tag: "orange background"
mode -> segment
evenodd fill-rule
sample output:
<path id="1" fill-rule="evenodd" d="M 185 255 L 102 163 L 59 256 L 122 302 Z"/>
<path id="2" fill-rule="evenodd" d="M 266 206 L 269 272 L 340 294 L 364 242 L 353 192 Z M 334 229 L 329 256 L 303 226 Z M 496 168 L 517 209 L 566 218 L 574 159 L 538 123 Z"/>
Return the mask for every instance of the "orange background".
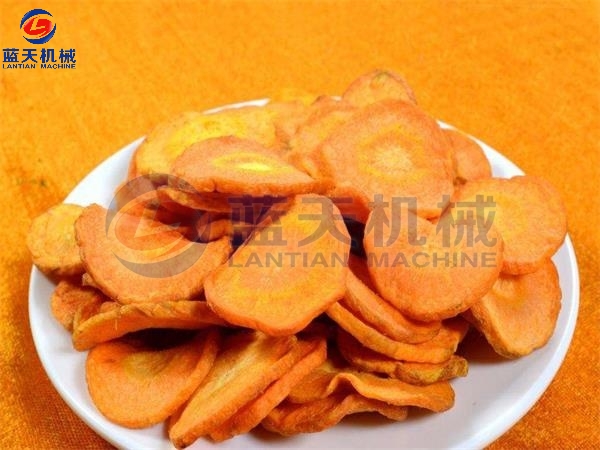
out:
<path id="1" fill-rule="evenodd" d="M 242 100 L 277 96 L 284 87 L 338 95 L 353 78 L 378 66 L 402 72 L 415 89 L 420 105 L 434 116 L 484 140 L 528 172 L 549 178 L 561 191 L 567 206 L 570 233 L 575 245 L 581 272 L 581 307 L 574 340 L 562 368 L 543 397 L 525 417 L 490 448 L 589 448 L 600 445 L 598 376 L 600 307 L 599 257 L 600 251 L 598 179 L 600 172 L 600 3 L 575 1 L 499 2 L 248 1 L 244 2 L 114 2 L 0 1 L 0 46 L 23 48 L 33 47 L 22 38 L 18 25 L 24 13 L 35 7 L 50 10 L 57 23 L 57 33 L 46 47 L 76 49 L 76 70 L 0 70 L 0 191 L 3 196 L 0 218 L 0 388 L 0 447 L 73 448 L 100 448 L 109 446 L 70 411 L 51 385 L 34 351 L 28 320 L 27 303 L 30 260 L 23 241 L 32 218 L 64 198 L 86 173 L 116 150 L 147 132 L 153 125 L 183 110 L 198 110 Z"/>

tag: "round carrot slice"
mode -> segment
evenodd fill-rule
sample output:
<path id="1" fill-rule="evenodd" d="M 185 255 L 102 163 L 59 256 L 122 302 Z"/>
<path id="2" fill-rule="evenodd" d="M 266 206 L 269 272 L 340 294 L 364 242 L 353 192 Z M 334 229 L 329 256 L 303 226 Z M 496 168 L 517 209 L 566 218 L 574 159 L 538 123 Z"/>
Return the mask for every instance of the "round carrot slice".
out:
<path id="1" fill-rule="evenodd" d="M 406 419 L 408 411 L 408 407 L 392 405 L 386 402 L 367 398 L 357 394 L 345 393 L 338 393 L 325 398 L 306 403 L 298 404 L 285 401 L 271 412 L 263 421 L 262 425 L 268 430 L 285 436 L 289 436 L 301 433 L 310 433 L 322 431 L 337 424 L 347 415 L 364 412 L 376 412 L 390 419 L 398 421 Z"/>
<path id="2" fill-rule="evenodd" d="M 299 126 L 303 123 L 307 116 L 309 110 L 308 105 L 314 100 L 314 96 L 310 96 L 305 100 L 293 98 L 293 99 L 271 102 L 264 106 L 267 111 L 271 113 L 276 135 L 278 140 L 278 146 L 281 151 L 287 151 L 290 147 L 290 141 L 296 132 Z"/>
<path id="3" fill-rule="evenodd" d="M 269 216 L 258 226 L 258 230 L 233 254 L 228 263 L 221 266 L 210 275 L 205 284 L 205 293 L 209 306 L 220 316 L 231 323 L 259 330 L 273 336 L 294 334 L 307 326 L 311 321 L 344 295 L 350 239 L 339 212 L 328 198 L 314 195 L 296 196 L 287 211 L 280 211 L 281 216 Z"/>
<path id="4" fill-rule="evenodd" d="M 100 311 L 85 320 L 81 321 L 74 327 L 73 340 L 73 345 L 76 350 L 86 350 L 100 343 L 115 339 L 128 333 L 141 330 L 158 328 L 181 329 L 200 329 L 215 325 L 227 325 L 224 321 L 215 315 L 208 307 L 204 301 L 182 301 L 154 302 L 141 302 L 113 307 L 106 311 Z"/>
<path id="5" fill-rule="evenodd" d="M 561 292 L 557 271 L 551 260 L 547 260 L 535 273 L 521 275 L 512 275 L 502 274 L 488 293 L 468 311 L 464 314 L 484 335 L 497 353 L 508 358 L 514 358 L 526 355 L 545 345 L 553 333 L 561 306 Z"/>
<path id="6" fill-rule="evenodd" d="M 451 379 L 457 377 L 467 376 L 468 366 L 467 360 L 454 354 L 446 361 L 439 363 L 423 363 L 399 361 L 365 347 L 349 333 L 339 332 L 337 340 L 338 348 L 343 357 L 355 368 L 364 371 L 385 374 L 391 377 L 396 378 L 408 383 L 417 385 L 428 384 Z"/>
<path id="7" fill-rule="evenodd" d="M 433 383 L 428 385 L 413 385 L 394 378 L 380 377 L 372 373 L 362 372 L 349 367 L 341 367 L 328 359 L 293 388 L 287 400 L 294 403 L 305 403 L 325 398 L 337 393 L 350 390 L 370 399 L 382 401 L 397 406 L 415 406 L 439 412 L 449 409 L 454 404 L 454 392 L 449 383 L 445 381 Z"/>
<path id="8" fill-rule="evenodd" d="M 502 271 L 511 274 L 521 274 L 534 272 L 544 264 L 558 249 L 564 240 L 567 230 L 566 212 L 558 191 L 547 181 L 538 177 L 528 175 L 504 179 L 497 178 L 468 182 L 462 187 L 459 193 L 457 207 L 466 204 L 474 204 L 491 201 L 495 204 L 489 210 L 493 212 L 493 224 L 502 236 L 504 244 Z"/>
<path id="9" fill-rule="evenodd" d="M 214 192 L 196 193 L 181 190 L 168 186 L 160 186 L 156 192 L 161 204 L 165 204 L 165 207 L 172 207 L 169 203 L 191 210 L 199 210 L 212 212 L 229 213 L 232 211 L 232 206 L 229 200 L 230 196 L 226 194 L 218 193 Z"/>
<path id="10" fill-rule="evenodd" d="M 461 219 L 458 214 L 446 214 L 435 224 L 400 209 L 389 218 L 390 227 L 383 226 L 373 212 L 370 217 L 364 239 L 364 247 L 367 254 L 370 273 L 380 295 L 408 316 L 421 321 L 433 321 L 452 317 L 468 309 L 489 290 L 499 275 L 502 265 L 502 238 L 493 226 L 487 229 L 477 223 L 478 219 L 472 215 L 472 223 Z"/>
<path id="11" fill-rule="evenodd" d="M 337 188 L 343 188 L 348 191 L 357 186 L 366 196 L 366 202 L 373 202 L 379 194 L 387 201 L 397 197 L 416 199 L 413 209 L 422 217 L 436 217 L 440 215 L 447 198 L 453 193 L 453 181 L 451 156 L 443 134 L 437 123 L 414 105 L 400 101 L 384 101 L 366 107 L 334 132 L 319 148 L 322 159 L 328 163 L 321 171 L 324 177 L 329 177 Z M 356 201 L 365 203 L 358 195 Z M 334 191 L 330 196 L 337 196 Z"/>
<path id="12" fill-rule="evenodd" d="M 144 428 L 162 422 L 174 413 L 191 395 L 208 373 L 212 366 L 217 354 L 219 343 L 219 332 L 213 329 L 198 334 L 196 338 L 176 347 L 160 350 L 147 349 L 119 341 L 114 341 L 101 344 L 95 347 L 89 352 L 86 363 L 86 378 L 90 395 L 97 408 L 110 420 L 120 425 L 132 428 Z"/>
<path id="13" fill-rule="evenodd" d="M 176 159 L 170 172 L 180 180 L 174 180 L 180 190 L 189 190 L 189 186 L 200 192 L 219 192 L 228 194 L 262 196 L 268 195 L 283 196 L 321 191 L 321 185 L 309 176 L 284 161 L 275 151 L 269 150 L 256 142 L 230 136 L 226 137 L 210 139 L 191 146 Z"/>
<path id="14" fill-rule="evenodd" d="M 305 341 L 298 341 L 294 348 L 290 351 L 295 362 L 291 369 L 280 378 L 272 383 L 262 394 L 239 410 L 233 416 L 210 433 L 211 439 L 218 442 L 231 438 L 236 435 L 248 432 L 255 427 L 280 403 L 287 397 L 292 388 L 311 372 L 322 364 L 327 358 L 326 340 L 322 337 Z"/>
<path id="15" fill-rule="evenodd" d="M 455 184 L 463 184 L 468 181 L 492 178 L 492 173 L 491 166 L 482 149 L 475 141 L 465 134 L 457 130 L 451 129 L 443 129 L 444 133 L 452 150 L 455 174 Z"/>
<path id="16" fill-rule="evenodd" d="M 405 79 L 400 75 L 391 71 L 383 70 L 376 70 L 363 75 L 351 83 L 344 93 L 342 98 L 349 103 L 360 107 L 375 103 L 381 100 L 390 99 L 400 100 L 416 104 L 414 92 Z"/>
<path id="17" fill-rule="evenodd" d="M 445 322 L 439 333 L 430 340 L 416 344 L 410 344 L 393 340 L 384 335 L 355 316 L 339 302 L 328 308 L 327 315 L 340 326 L 339 333 L 346 332 L 350 334 L 366 347 L 397 360 L 428 363 L 440 363 L 448 360 L 454 353 L 468 330 L 468 324 L 465 320 L 454 318 L 449 321 Z"/>
<path id="18" fill-rule="evenodd" d="M 322 178 L 321 170 L 323 165 L 316 151 L 323 141 L 327 139 L 335 129 L 350 119 L 356 113 L 357 108 L 347 103 L 328 97 L 321 97 L 307 109 L 310 113 L 304 122 L 298 127 L 297 131 L 290 141 L 291 151 L 286 155 L 287 160 L 316 179 Z"/>
<path id="19" fill-rule="evenodd" d="M 346 294 L 342 301 L 343 305 L 355 315 L 387 336 L 395 340 L 410 343 L 417 343 L 426 341 L 434 337 L 439 331 L 441 327 L 440 321 L 426 323 L 413 320 L 405 316 L 392 305 L 374 292 L 366 261 L 351 254 L 349 261 L 350 270 L 346 279 Z"/>
<path id="20" fill-rule="evenodd" d="M 167 301 L 194 298 L 203 291 L 203 282 L 210 272 L 226 260 L 231 250 L 229 239 L 225 238 L 206 244 L 188 241 L 178 232 L 163 224 L 152 221 L 144 217 L 140 217 L 108 211 L 102 207 L 94 204 L 86 208 L 76 223 L 76 233 L 86 271 L 90 274 L 96 284 L 105 294 L 121 303 Z"/>
<path id="21" fill-rule="evenodd" d="M 291 336 L 275 338 L 257 332 L 253 333 L 240 333 L 225 340 L 222 348 L 211 370 L 180 413 L 171 417 L 168 431 L 171 441 L 179 448 L 186 447 L 200 437 L 209 434 L 228 420 L 247 404 L 261 395 L 266 388 L 290 370 L 296 361 L 293 349 L 297 342 L 296 336 Z"/>
<path id="22" fill-rule="evenodd" d="M 51 298 L 51 307 L 52 313 L 56 320 L 68 331 L 73 331 L 73 324 L 76 313 L 79 308 L 86 305 L 99 305 L 103 302 L 108 300 L 105 296 L 96 289 L 89 287 L 67 280 L 61 280 L 54 291 Z"/>
<path id="23" fill-rule="evenodd" d="M 84 209 L 82 206 L 71 204 L 60 204 L 51 208 L 33 220 L 27 238 L 27 244 L 34 263 L 41 271 L 49 275 L 64 276 L 71 276 L 83 274 L 84 269 L 75 237 L 74 224 Z"/>
<path id="24" fill-rule="evenodd" d="M 224 136 L 236 136 L 255 140 L 267 147 L 271 147 L 277 144 L 274 126 L 271 119 L 271 113 L 260 107 L 249 106 L 241 108 L 230 109 L 215 113 L 205 114 L 194 112 L 188 112 L 159 125 L 151 131 L 135 153 L 135 171 L 141 175 L 149 175 L 156 183 L 164 184 L 174 161 L 180 155 L 191 145 L 206 139 Z"/>

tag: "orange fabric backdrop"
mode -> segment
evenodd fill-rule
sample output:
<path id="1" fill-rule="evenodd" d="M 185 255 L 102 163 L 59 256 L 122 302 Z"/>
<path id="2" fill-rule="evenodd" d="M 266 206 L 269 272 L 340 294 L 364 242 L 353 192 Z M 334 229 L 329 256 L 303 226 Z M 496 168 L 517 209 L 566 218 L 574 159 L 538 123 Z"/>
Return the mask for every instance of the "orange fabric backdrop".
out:
<path id="1" fill-rule="evenodd" d="M 46 0 L 40 3 L 0 0 L 0 43 L 2 47 L 32 48 L 23 38 L 18 25 L 24 13 L 35 6 L 51 11 L 59 27 L 48 47 L 76 49 L 76 70 L 26 70 L 6 69 L 0 70 L 0 191 L 3 195 L 0 233 L 0 407 L 2 448 L 101 448 L 109 446 L 71 412 L 49 383 L 33 347 L 27 312 L 28 279 L 31 263 L 23 241 L 32 218 L 65 197 L 84 175 L 118 148 L 147 132 L 153 125 L 183 110 L 201 110 L 225 103 L 277 95 L 285 88 L 337 94 L 355 77 L 378 66 L 405 73 L 425 110 L 494 146 L 529 173 L 543 175 L 559 187 L 568 208 L 569 228 L 579 260 L 582 286 L 580 315 L 571 348 L 554 382 L 533 409 L 490 448 L 589 448 L 600 445 L 598 376 L 600 234 L 597 229 L 600 207 L 597 193 L 600 164 L 600 3 L 575 1 L 411 2 L 342 1 L 76 2 Z"/>

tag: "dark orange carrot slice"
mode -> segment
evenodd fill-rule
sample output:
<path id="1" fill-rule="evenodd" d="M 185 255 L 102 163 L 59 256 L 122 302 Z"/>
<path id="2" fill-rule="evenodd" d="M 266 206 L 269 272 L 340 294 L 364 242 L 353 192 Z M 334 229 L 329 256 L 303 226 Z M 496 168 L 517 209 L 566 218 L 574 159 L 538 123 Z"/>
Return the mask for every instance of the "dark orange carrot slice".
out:
<path id="1" fill-rule="evenodd" d="M 346 367 L 340 367 L 328 360 L 308 375 L 291 390 L 288 400 L 293 403 L 305 403 L 326 398 L 333 394 L 350 390 L 370 399 L 382 401 L 397 406 L 416 406 L 438 412 L 444 411 L 452 407 L 454 400 L 454 393 L 449 383 L 445 381 L 419 386 L 407 383 L 398 379 L 381 377 L 368 372 L 362 372 Z"/>
<path id="2" fill-rule="evenodd" d="M 452 150 L 454 165 L 454 180 L 455 184 L 460 185 L 468 181 L 492 178 L 492 173 L 491 166 L 481 147 L 475 141 L 465 134 L 457 130 L 451 129 L 443 129 L 444 133 Z"/>
<path id="3" fill-rule="evenodd" d="M 443 207 L 444 195 L 449 196 L 453 193 L 453 176 L 451 155 L 444 136 L 437 123 L 414 105 L 399 101 L 382 101 L 364 108 L 344 124 L 336 129 L 318 149 L 320 160 L 327 161 L 320 169 L 321 178 L 332 180 L 336 188 L 351 192 L 353 187 L 359 187 L 368 202 L 374 202 L 378 194 L 388 201 L 395 197 L 416 199 L 414 210 L 420 215 L 427 218 L 439 216 Z M 357 195 L 355 201 L 364 203 L 364 199 Z M 334 190 L 331 196 L 338 196 Z"/>
<path id="4" fill-rule="evenodd" d="M 232 205 L 230 201 L 230 196 L 226 194 L 209 192 L 205 193 L 195 193 L 184 191 L 168 186 L 162 186 L 157 189 L 157 194 L 162 203 L 172 203 L 191 210 L 199 210 L 220 213 L 231 213 L 232 209 Z"/>
<path id="5" fill-rule="evenodd" d="M 169 437 L 176 446 L 185 447 L 200 437 L 208 434 L 229 419 L 246 404 L 256 398 L 273 382 L 285 374 L 294 364 L 293 356 L 290 352 L 296 342 L 296 338 L 291 336 L 277 338 L 269 337 L 259 332 L 237 334 L 227 339 L 209 374 L 195 392 L 183 410 L 170 419 Z"/>
<path id="6" fill-rule="evenodd" d="M 348 415 L 364 412 L 376 412 L 390 419 L 398 421 L 404 420 L 407 416 L 408 407 L 392 405 L 382 401 L 369 399 L 357 394 L 339 393 L 325 398 L 302 404 L 297 404 L 286 401 L 273 410 L 262 422 L 263 427 L 270 431 L 286 436 L 302 433 L 310 433 L 322 431 L 335 425 Z"/>
<path id="7" fill-rule="evenodd" d="M 122 303 L 166 301 L 193 298 L 202 293 L 204 280 L 208 274 L 227 259 L 231 250 L 230 239 L 226 238 L 206 244 L 191 242 L 166 225 L 158 224 L 146 218 L 111 212 L 98 205 L 91 205 L 84 210 L 76 224 L 76 233 L 85 267 L 97 286 L 108 296 Z"/>
<path id="8" fill-rule="evenodd" d="M 86 320 L 79 322 L 73 333 L 73 345 L 76 350 L 86 350 L 100 343 L 115 339 L 131 332 L 147 329 L 158 328 L 189 329 L 198 329 L 216 325 L 228 325 L 223 320 L 215 315 L 208 307 L 204 301 L 183 301 L 151 302 L 140 302 L 121 306 L 97 313 Z"/>
<path id="9" fill-rule="evenodd" d="M 344 295 L 350 239 L 344 224 L 339 218 L 339 213 L 330 200 L 324 197 L 308 195 L 296 197 L 287 210 L 275 219 L 268 217 L 246 243 L 235 252 L 227 263 L 218 268 L 207 280 L 205 286 L 208 304 L 216 313 L 230 323 L 260 330 L 271 335 L 287 335 L 296 333 L 306 327 L 311 321 Z"/>
<path id="10" fill-rule="evenodd" d="M 502 238 L 493 225 L 488 229 L 478 227 L 479 220 L 473 216 L 471 221 L 463 220 L 458 216 L 447 213 L 435 224 L 403 210 L 399 210 L 390 219 L 391 227 L 384 226 L 373 212 L 364 237 L 364 246 L 368 257 L 370 273 L 380 295 L 405 314 L 417 320 L 432 321 L 453 317 L 469 308 L 489 290 L 499 275 L 502 265 Z M 398 232 L 394 237 L 394 226 Z"/>
<path id="11" fill-rule="evenodd" d="M 441 327 L 441 322 L 421 322 L 413 320 L 405 316 L 392 305 L 374 292 L 366 261 L 351 254 L 349 261 L 351 269 L 348 273 L 346 281 L 346 294 L 341 301 L 344 306 L 356 316 L 378 330 L 383 334 L 395 340 L 410 343 L 419 343 L 429 340 L 437 334 Z"/>
<path id="12" fill-rule="evenodd" d="M 390 99 L 400 100 L 417 104 L 413 90 L 402 76 L 394 72 L 385 70 L 375 70 L 361 76 L 351 83 L 344 93 L 342 99 L 349 103 L 361 107 L 383 100 Z"/>
<path id="13" fill-rule="evenodd" d="M 331 135 L 333 131 L 351 118 L 356 113 L 357 108 L 349 104 L 330 97 L 321 97 L 308 108 L 307 118 L 298 128 L 295 134 L 290 140 L 290 152 L 285 155 L 288 161 L 315 178 L 321 178 L 322 161 L 316 151 L 321 144 Z"/>
<path id="14" fill-rule="evenodd" d="M 175 160 L 171 171 L 175 178 L 169 180 L 171 185 L 182 190 L 189 190 L 190 186 L 198 192 L 218 192 L 235 195 L 270 196 L 284 196 L 323 191 L 323 185 L 289 164 L 275 151 L 267 149 L 256 142 L 230 136 L 203 141 L 190 147 Z"/>
<path id="15" fill-rule="evenodd" d="M 490 291 L 464 315 L 481 331 L 497 353 L 508 358 L 514 358 L 526 355 L 545 345 L 553 334 L 560 309 L 562 296 L 557 271 L 552 261 L 548 260 L 534 273 L 522 275 L 501 275 Z"/>
<path id="16" fill-rule="evenodd" d="M 96 289 L 90 287 L 86 287 L 68 280 L 60 280 L 51 297 L 51 307 L 52 313 L 56 320 L 68 331 L 73 331 L 73 321 L 78 309 L 87 305 L 99 305 L 108 300 L 101 292 Z"/>
<path id="17" fill-rule="evenodd" d="M 200 333 L 192 340 L 176 347 L 160 350 L 147 349 L 119 341 L 106 342 L 95 347 L 89 352 L 86 363 L 86 379 L 90 395 L 97 408 L 112 422 L 131 428 L 145 428 L 164 421 L 178 409 L 190 396 L 205 377 L 213 365 L 218 350 L 219 336 L 218 330 L 212 329 Z"/>
<path id="18" fill-rule="evenodd" d="M 322 364 L 327 358 L 326 340 L 318 338 L 306 341 L 299 340 L 297 344 L 292 350 L 296 362 L 290 370 L 280 378 L 274 382 L 258 397 L 246 405 L 228 420 L 210 433 L 211 440 L 219 442 L 249 431 L 255 427 L 280 403 L 287 397 L 292 388 L 311 372 Z"/>
<path id="19" fill-rule="evenodd" d="M 27 237 L 27 244 L 34 264 L 43 272 L 49 275 L 60 276 L 72 276 L 82 274 L 84 269 L 75 237 L 74 225 L 84 208 L 78 205 L 70 204 L 58 204 L 34 219 Z"/>
<path id="20" fill-rule="evenodd" d="M 528 175 L 514 177 L 510 179 L 491 179 L 467 182 L 460 190 L 457 204 L 482 203 L 489 199 L 496 204 L 487 210 L 493 213 L 493 223 L 503 237 L 504 245 L 502 272 L 514 274 L 521 274 L 534 272 L 544 264 L 558 249 L 564 240 L 567 230 L 566 212 L 558 191 L 548 182 L 538 177 Z"/>
<path id="21" fill-rule="evenodd" d="M 327 309 L 327 315 L 335 321 L 341 328 L 340 332 L 346 332 L 352 335 L 364 346 L 397 360 L 430 363 L 441 363 L 447 361 L 454 353 L 458 345 L 468 330 L 468 324 L 463 320 L 456 318 L 445 322 L 437 335 L 428 341 L 417 344 L 410 344 L 393 340 L 382 334 L 377 330 L 363 322 L 349 311 L 340 303 L 336 303 Z"/>
<path id="22" fill-rule="evenodd" d="M 365 347 L 348 333 L 338 333 L 337 347 L 344 358 L 355 368 L 362 371 L 385 374 L 411 384 L 418 385 L 429 384 L 454 378 L 466 376 L 468 371 L 468 363 L 466 359 L 456 355 L 451 356 L 447 361 L 439 363 L 420 363 L 399 361 Z"/>

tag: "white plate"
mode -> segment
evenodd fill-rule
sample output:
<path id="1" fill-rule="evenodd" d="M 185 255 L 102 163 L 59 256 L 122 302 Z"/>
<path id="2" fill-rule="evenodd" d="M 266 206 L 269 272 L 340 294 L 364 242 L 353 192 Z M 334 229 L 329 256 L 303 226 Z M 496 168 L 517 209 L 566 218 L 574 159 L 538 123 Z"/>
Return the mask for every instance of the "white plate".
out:
<path id="1" fill-rule="evenodd" d="M 579 282 L 577 264 L 571 241 L 568 236 L 564 244 L 553 258 L 558 270 L 563 294 L 562 307 L 554 335 L 545 347 L 524 358 L 508 361 L 478 352 L 475 345 L 469 352 L 469 376 L 452 381 L 456 394 L 455 406 L 449 411 L 439 414 L 413 413 L 406 422 L 394 423 L 365 415 L 350 417 L 337 426 L 323 432 L 287 438 L 279 438 L 264 432 L 255 432 L 215 445 L 201 438 L 190 448 L 292 448 L 399 448 L 481 448 L 502 435 L 531 408 L 550 383 L 562 362 L 570 343 L 577 317 L 579 298 Z M 81 419 L 112 444 L 122 448 L 172 448 L 161 425 L 142 430 L 130 430 L 111 423 L 98 412 L 88 395 L 84 371 L 86 353 L 75 351 L 72 347 L 70 336 L 52 317 L 49 302 L 54 286 L 42 273 L 33 267 L 30 280 L 29 297 L 30 323 L 36 348 L 47 374 L 62 397 Z M 111 201 L 115 187 L 125 179 L 129 160 L 134 150 L 140 143 L 139 139 L 120 150 L 97 167 L 72 192 L 64 201 L 86 205 L 94 202 L 107 206 Z M 479 141 L 492 165 L 494 176 L 509 177 L 523 173 L 516 165 L 488 146 Z M 264 104 L 264 100 L 244 104 Z"/>

